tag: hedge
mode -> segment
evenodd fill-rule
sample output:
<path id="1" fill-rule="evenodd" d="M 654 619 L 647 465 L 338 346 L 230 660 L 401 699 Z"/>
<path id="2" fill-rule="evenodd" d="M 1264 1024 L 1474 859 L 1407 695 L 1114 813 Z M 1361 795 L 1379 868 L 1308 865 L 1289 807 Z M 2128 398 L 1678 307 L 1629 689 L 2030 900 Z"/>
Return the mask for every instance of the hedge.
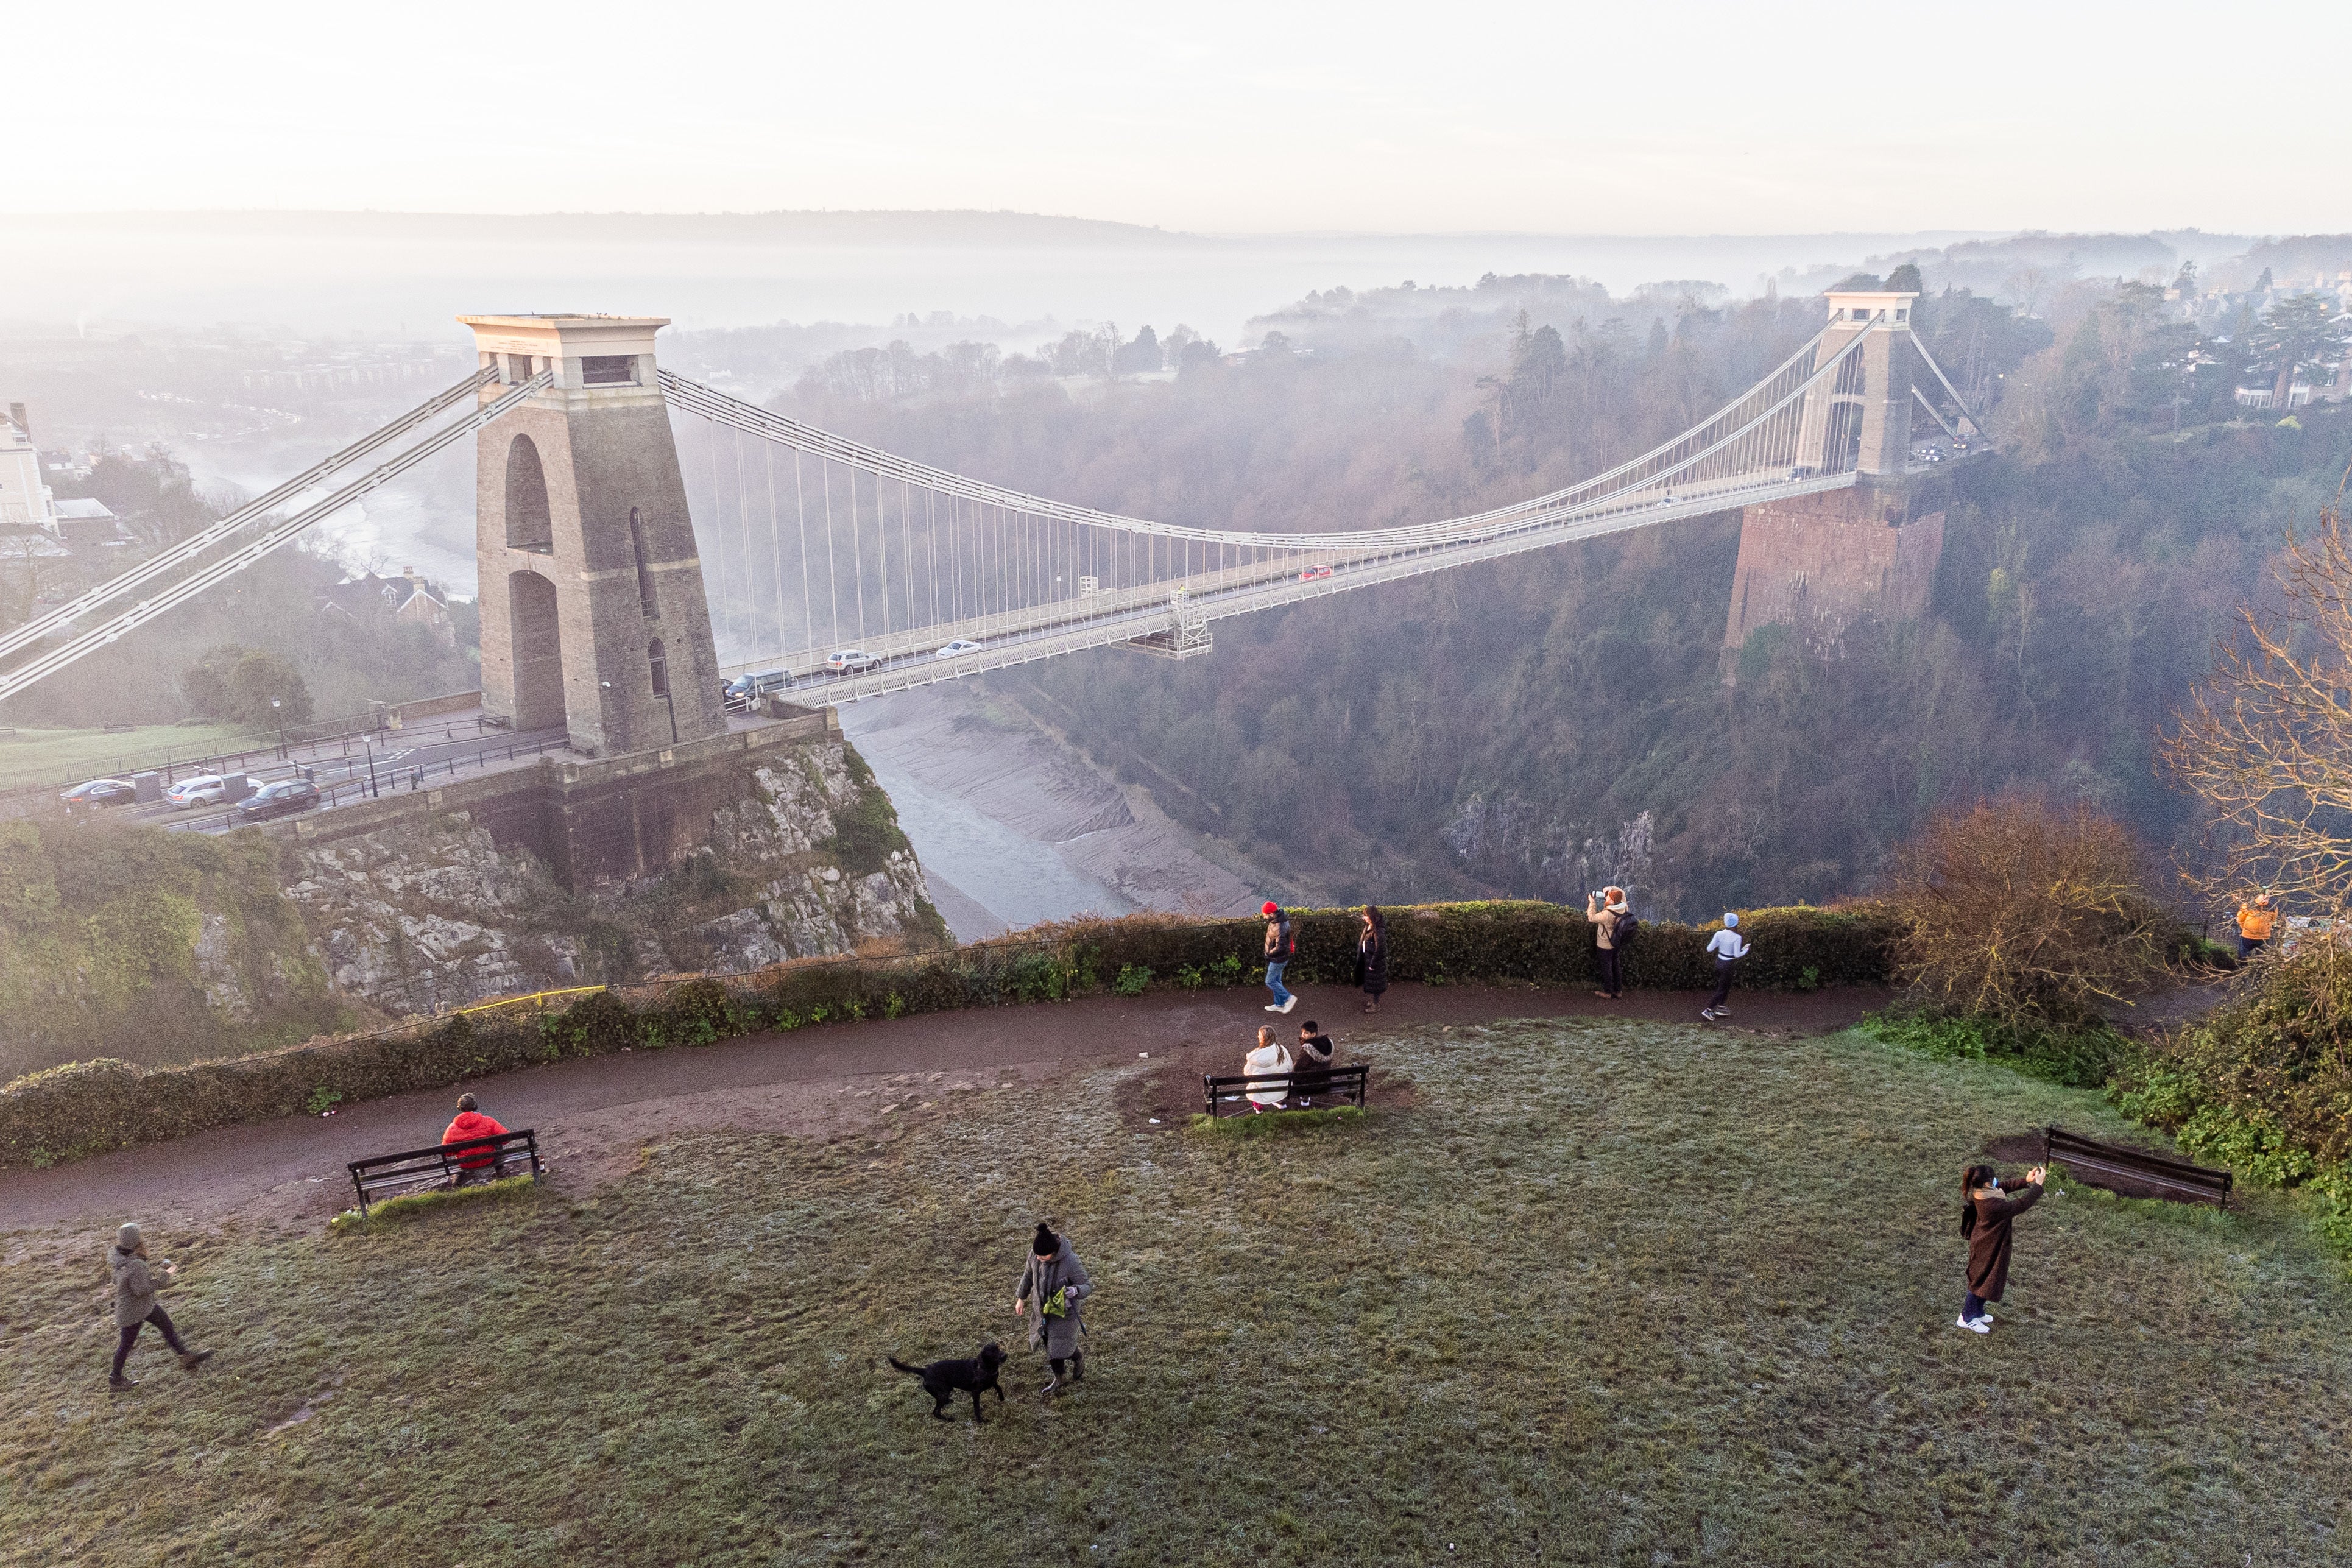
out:
<path id="1" fill-rule="evenodd" d="M 763 1031 L 1099 994 L 1252 984 L 1261 977 L 1263 921 L 1143 915 L 1061 923 L 929 955 L 793 961 L 748 974 L 604 990 L 559 1011 L 499 1006 L 238 1058 L 151 1070 L 115 1058 L 64 1065 L 21 1078 L 0 1089 L 0 1166 L 43 1165 L 213 1128 L 328 1110 L 334 1105 L 432 1089 L 561 1059 L 704 1044 Z M 1554 985 L 1590 984 L 1598 979 L 1591 926 L 1580 910 L 1538 902 L 1495 902 L 1391 908 L 1388 912 L 1392 981 L 1430 984 L 1507 980 Z M 1740 978 L 1752 990 L 1887 982 L 1896 928 L 1880 910 L 1759 910 L 1741 921 L 1752 949 Z M 1716 928 L 1647 923 L 1625 962 L 1629 985 L 1696 990 L 1713 980 L 1705 942 Z M 1288 977 L 1311 984 L 1352 980 L 1356 917 L 1349 911 L 1307 910 L 1295 915 L 1300 948 Z"/>

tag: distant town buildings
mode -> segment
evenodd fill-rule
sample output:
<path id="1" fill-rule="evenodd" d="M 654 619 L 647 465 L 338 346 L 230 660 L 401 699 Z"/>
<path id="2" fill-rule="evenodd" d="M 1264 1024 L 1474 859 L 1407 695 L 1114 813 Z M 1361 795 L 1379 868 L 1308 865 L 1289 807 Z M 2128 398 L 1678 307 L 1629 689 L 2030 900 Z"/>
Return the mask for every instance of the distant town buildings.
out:
<path id="1" fill-rule="evenodd" d="M 445 647 L 456 647 L 456 629 L 445 604 L 417 574 L 414 567 L 405 567 L 400 577 L 383 577 L 372 572 L 343 580 L 319 595 L 319 613 L 355 617 L 362 614 L 388 614 L 395 623 L 422 626 Z"/>

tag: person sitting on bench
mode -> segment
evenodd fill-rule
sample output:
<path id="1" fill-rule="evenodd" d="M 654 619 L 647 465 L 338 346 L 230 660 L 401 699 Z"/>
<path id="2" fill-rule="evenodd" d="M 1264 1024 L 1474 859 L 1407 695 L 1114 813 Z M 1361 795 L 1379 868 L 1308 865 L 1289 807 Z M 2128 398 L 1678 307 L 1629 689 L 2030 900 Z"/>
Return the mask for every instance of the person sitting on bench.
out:
<path id="1" fill-rule="evenodd" d="M 1336 1047 L 1332 1040 L 1321 1032 L 1317 1022 L 1310 1020 L 1301 1026 L 1299 1041 L 1294 1055 L 1294 1070 L 1300 1073 L 1327 1071 L 1334 1065 Z M 1311 1108 L 1312 1096 L 1302 1094 L 1299 1099 L 1300 1109 Z"/>
<path id="2" fill-rule="evenodd" d="M 465 1140 L 506 1134 L 508 1130 L 491 1117 L 479 1111 L 477 1095 L 467 1091 L 457 1101 L 457 1112 L 441 1140 L 445 1145 Z M 471 1150 L 458 1157 L 458 1169 L 453 1184 L 460 1186 L 489 1173 L 494 1156 L 490 1148 Z"/>
<path id="3" fill-rule="evenodd" d="M 1247 1054 L 1242 1069 L 1246 1076 L 1267 1076 L 1290 1073 L 1293 1064 L 1289 1053 L 1276 1040 L 1273 1026 L 1264 1026 L 1258 1029 L 1256 1047 Z M 1282 1110 L 1285 1097 L 1280 1090 L 1270 1087 L 1260 1087 L 1246 1091 L 1255 1111 Z"/>

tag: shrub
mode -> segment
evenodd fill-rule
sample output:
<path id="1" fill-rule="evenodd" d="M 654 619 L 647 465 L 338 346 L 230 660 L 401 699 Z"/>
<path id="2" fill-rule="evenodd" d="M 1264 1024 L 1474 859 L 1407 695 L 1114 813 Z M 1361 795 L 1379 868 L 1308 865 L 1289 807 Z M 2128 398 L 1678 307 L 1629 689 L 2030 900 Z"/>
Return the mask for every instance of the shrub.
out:
<path id="1" fill-rule="evenodd" d="M 1941 1058 L 1995 1061 L 2032 1076 L 2071 1087 L 2097 1088 L 2105 1085 L 2117 1064 L 2130 1058 L 2137 1048 L 2124 1037 L 2104 1024 L 2078 1029 L 2061 1029 L 2028 1023 L 2013 1024 L 1979 1015 L 1961 1015 L 1918 1007 L 1895 1007 L 1871 1016 L 1861 1027 L 1873 1037 Z"/>
<path id="2" fill-rule="evenodd" d="M 1990 1016 L 2012 1026 L 2085 1026 L 2096 1021 L 2100 1002 L 2116 1000 L 2158 973 L 2176 924 L 2145 895 L 2139 880 L 2140 853 L 2124 827 L 2086 809 L 2056 811 L 2035 800 L 2014 800 L 1943 815 L 1896 858 L 1889 903 L 1904 931 L 1898 973 L 1926 999 L 1956 1012 Z"/>
<path id="3" fill-rule="evenodd" d="M 1137 996 L 1144 994 L 1152 980 L 1152 971 L 1147 967 L 1131 964 L 1122 964 L 1113 988 L 1116 994 L 1125 996 Z"/>

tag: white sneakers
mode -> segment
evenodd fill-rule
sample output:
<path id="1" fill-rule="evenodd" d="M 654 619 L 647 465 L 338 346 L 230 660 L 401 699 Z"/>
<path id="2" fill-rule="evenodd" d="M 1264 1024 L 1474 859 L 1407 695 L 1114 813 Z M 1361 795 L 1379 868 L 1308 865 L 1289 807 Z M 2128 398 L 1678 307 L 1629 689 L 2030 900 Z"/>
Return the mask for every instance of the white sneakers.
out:
<path id="1" fill-rule="evenodd" d="M 1979 1334 L 1990 1334 L 1991 1326 L 1990 1317 L 1970 1320 L 1963 1317 L 1956 1319 L 1956 1325 Z"/>
<path id="2" fill-rule="evenodd" d="M 1277 1010 L 1281 1013 L 1286 1015 L 1294 1009 L 1297 1002 L 1297 997 L 1294 994 L 1286 998 Z"/>
<path id="3" fill-rule="evenodd" d="M 1286 1010 L 1282 1005 L 1270 1003 L 1265 1006 L 1264 1010 L 1272 1013 L 1281 1013 Z"/>

